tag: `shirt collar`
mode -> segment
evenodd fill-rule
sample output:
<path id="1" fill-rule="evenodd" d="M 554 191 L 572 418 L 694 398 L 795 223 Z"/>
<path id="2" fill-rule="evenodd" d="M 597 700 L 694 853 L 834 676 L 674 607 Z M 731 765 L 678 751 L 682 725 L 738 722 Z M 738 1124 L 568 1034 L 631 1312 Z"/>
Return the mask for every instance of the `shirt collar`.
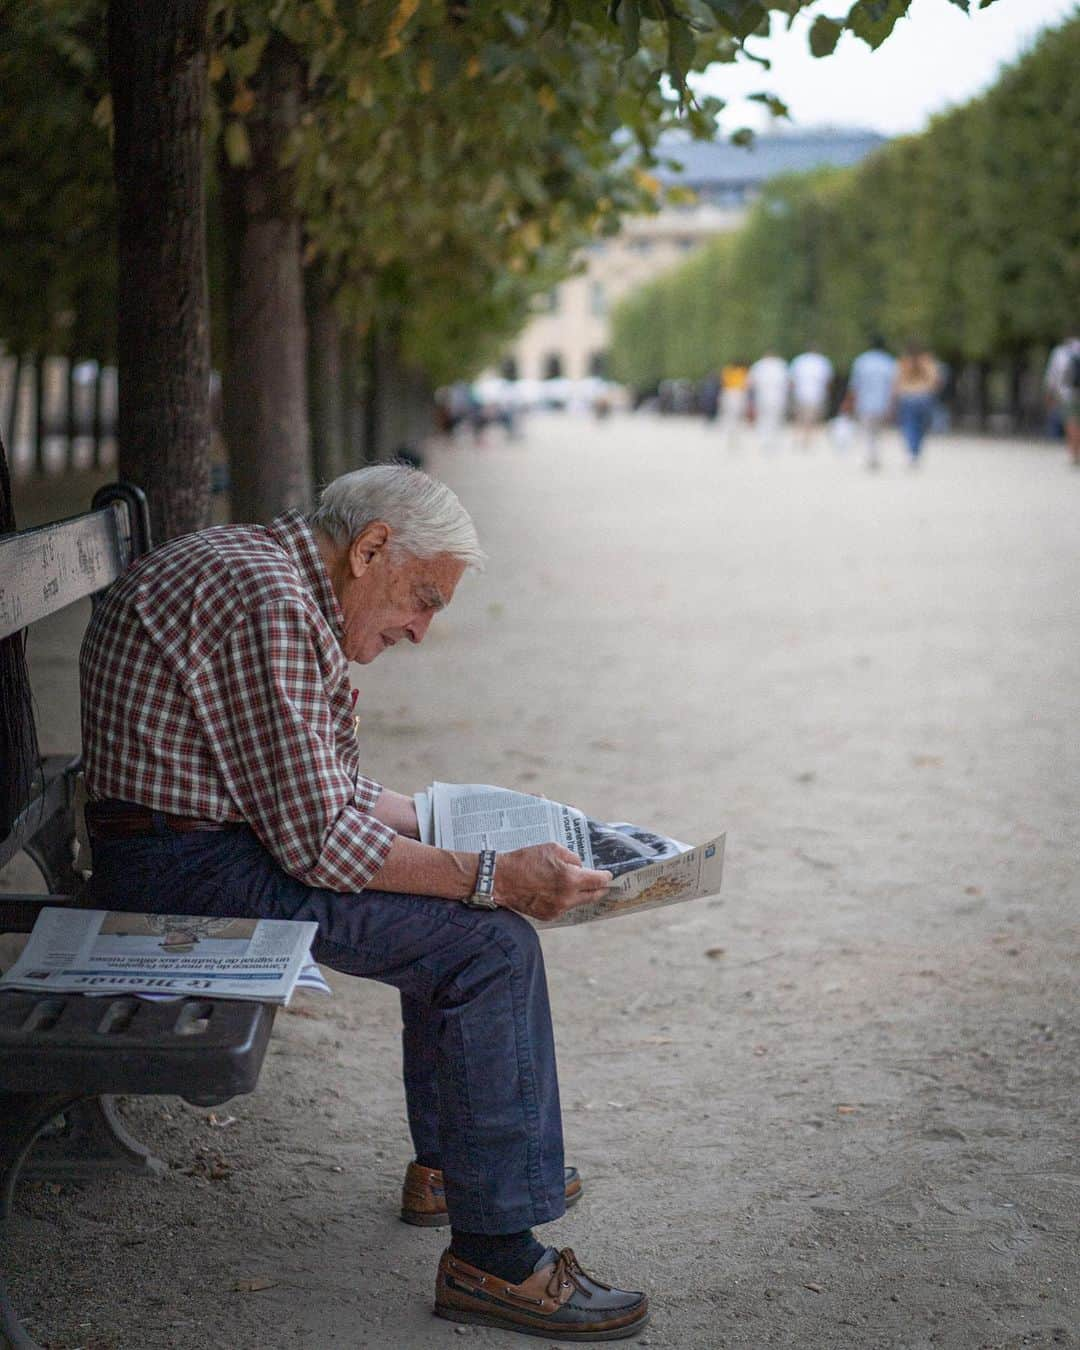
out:
<path id="1" fill-rule="evenodd" d="M 343 637 L 343 615 L 312 530 L 301 512 L 296 509 L 290 509 L 274 519 L 268 528 L 274 539 L 296 565 L 303 579 L 313 592 L 318 606 L 340 642 Z"/>

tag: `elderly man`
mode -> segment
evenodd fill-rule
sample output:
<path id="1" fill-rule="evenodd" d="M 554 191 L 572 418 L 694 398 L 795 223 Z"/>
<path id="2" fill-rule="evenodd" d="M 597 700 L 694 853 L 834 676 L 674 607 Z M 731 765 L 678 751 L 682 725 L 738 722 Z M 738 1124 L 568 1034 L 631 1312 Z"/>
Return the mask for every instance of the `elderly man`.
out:
<path id="1" fill-rule="evenodd" d="M 558 1087 L 544 968 L 536 933 L 524 916 L 552 918 L 603 893 L 611 874 L 584 869 L 575 855 L 554 843 L 480 857 L 421 844 L 412 800 L 361 775 L 347 662 L 366 664 L 397 642 L 421 643 L 436 614 L 448 605 L 464 572 L 484 561 L 471 520 L 448 487 L 404 466 L 376 466 L 345 475 L 328 486 L 310 518 L 291 510 L 268 526 L 215 527 L 171 542 L 135 564 L 113 587 L 91 621 L 81 655 L 83 735 L 94 867 L 91 891 L 100 906 L 144 911 L 315 920 L 317 959 L 338 970 L 398 987 L 403 1009 L 404 1082 L 416 1157 L 407 1170 L 401 1217 L 424 1226 L 451 1222 L 451 1239 L 437 1273 L 435 1311 L 442 1316 L 566 1340 L 612 1339 L 633 1334 L 647 1320 L 647 1298 L 601 1284 L 583 1271 L 572 1253 L 539 1243 L 532 1226 L 558 1218 L 581 1188 L 575 1171 L 564 1167 Z"/>

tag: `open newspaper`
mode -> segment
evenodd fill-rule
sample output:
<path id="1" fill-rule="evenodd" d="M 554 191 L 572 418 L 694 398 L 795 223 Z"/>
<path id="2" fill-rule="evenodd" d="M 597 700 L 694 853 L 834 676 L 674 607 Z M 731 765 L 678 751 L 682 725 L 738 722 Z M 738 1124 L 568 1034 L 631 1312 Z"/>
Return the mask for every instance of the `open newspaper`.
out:
<path id="1" fill-rule="evenodd" d="M 529 794 L 485 784 L 451 784 L 436 782 L 414 797 L 421 840 L 441 848 L 465 851 L 491 849 L 502 852 L 545 842 L 558 842 L 576 853 L 585 867 L 611 870 L 615 879 L 603 898 L 575 908 L 556 920 L 536 923 L 541 928 L 568 926 L 645 910 L 714 894 L 721 888 L 725 838 L 723 834 L 694 847 L 627 823 L 603 824 L 573 807 Z"/>
<path id="2" fill-rule="evenodd" d="M 20 958 L 0 979 L 0 988 L 94 994 L 130 994 L 171 998 L 194 995 L 287 1004 L 296 986 L 331 992 L 309 953 L 318 926 L 313 922 L 143 914 L 48 907 L 42 910 Z"/>

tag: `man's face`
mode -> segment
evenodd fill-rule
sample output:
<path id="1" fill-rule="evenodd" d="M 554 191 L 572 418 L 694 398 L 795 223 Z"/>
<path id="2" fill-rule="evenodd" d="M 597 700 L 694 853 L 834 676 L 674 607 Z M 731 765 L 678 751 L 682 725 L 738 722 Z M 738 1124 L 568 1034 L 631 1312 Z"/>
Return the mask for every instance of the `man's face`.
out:
<path id="1" fill-rule="evenodd" d="M 424 559 L 392 551 L 388 542 L 374 547 L 363 536 L 353 541 L 340 587 L 336 587 L 344 618 L 344 652 L 350 661 L 366 665 L 394 644 L 406 640 L 416 644 L 422 641 L 435 614 L 449 604 L 466 564 L 446 554 Z"/>

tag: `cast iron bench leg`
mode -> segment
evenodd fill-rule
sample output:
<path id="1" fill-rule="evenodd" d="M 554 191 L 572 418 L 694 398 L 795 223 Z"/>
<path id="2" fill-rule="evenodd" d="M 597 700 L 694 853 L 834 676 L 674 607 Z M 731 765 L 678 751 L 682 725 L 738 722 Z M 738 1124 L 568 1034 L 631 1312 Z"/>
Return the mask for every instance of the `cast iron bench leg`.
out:
<path id="1" fill-rule="evenodd" d="M 61 1127 L 39 1139 L 23 1169 L 25 1176 L 63 1181 L 89 1178 L 104 1171 L 123 1170 L 159 1176 L 165 1172 L 165 1164 L 129 1133 L 119 1117 L 113 1096 L 99 1096 L 76 1101 L 64 1110 Z"/>

